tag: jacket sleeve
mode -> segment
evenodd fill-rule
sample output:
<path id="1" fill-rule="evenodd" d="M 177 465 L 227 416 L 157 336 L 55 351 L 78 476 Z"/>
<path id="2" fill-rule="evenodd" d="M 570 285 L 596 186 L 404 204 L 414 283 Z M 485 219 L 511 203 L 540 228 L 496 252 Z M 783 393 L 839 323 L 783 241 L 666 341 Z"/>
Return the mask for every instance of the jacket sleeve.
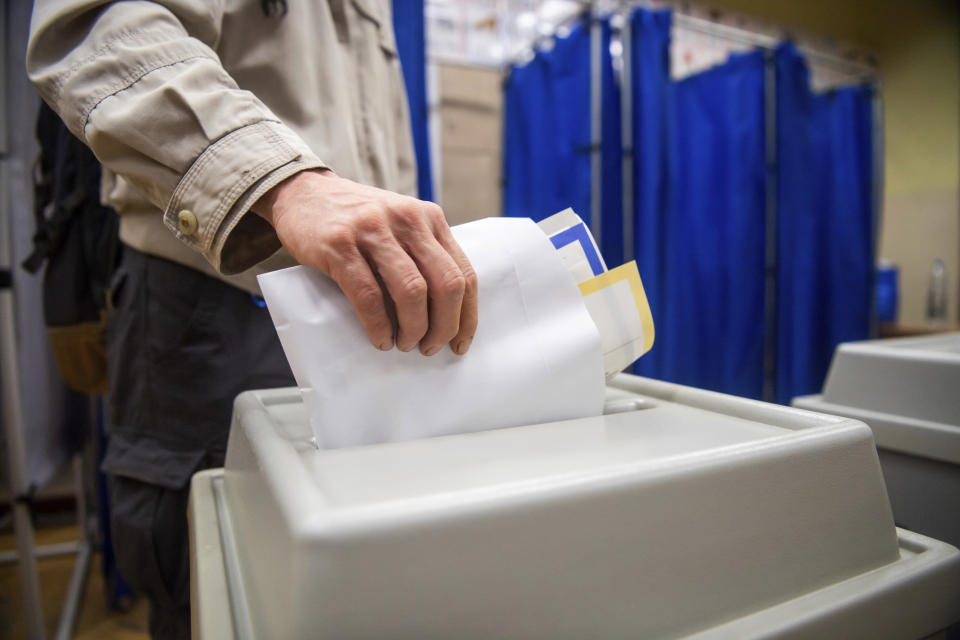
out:
<path id="1" fill-rule="evenodd" d="M 214 50 L 220 36 L 221 0 L 128 1 L 111 3 L 100 0 L 35 0 L 27 56 L 27 72 L 46 102 L 59 114 L 72 132 L 90 147 L 102 164 L 136 186 L 162 211 L 165 225 L 181 240 L 200 253 L 224 275 L 247 269 L 272 254 L 281 245 L 269 224 L 247 209 L 266 191 L 284 179 L 304 169 L 324 166 L 301 138 L 281 122 L 254 94 L 240 89 L 223 68 Z"/>

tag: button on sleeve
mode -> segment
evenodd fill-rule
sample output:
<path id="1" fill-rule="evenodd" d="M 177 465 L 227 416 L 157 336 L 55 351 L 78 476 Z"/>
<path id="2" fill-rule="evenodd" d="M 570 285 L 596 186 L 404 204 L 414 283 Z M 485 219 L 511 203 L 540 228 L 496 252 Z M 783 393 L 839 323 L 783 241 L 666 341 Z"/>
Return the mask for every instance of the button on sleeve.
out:
<path id="1" fill-rule="evenodd" d="M 196 232 L 198 225 L 197 219 L 194 213 L 187 209 L 183 209 L 178 214 L 178 228 L 181 233 L 188 236 L 192 236 Z"/>

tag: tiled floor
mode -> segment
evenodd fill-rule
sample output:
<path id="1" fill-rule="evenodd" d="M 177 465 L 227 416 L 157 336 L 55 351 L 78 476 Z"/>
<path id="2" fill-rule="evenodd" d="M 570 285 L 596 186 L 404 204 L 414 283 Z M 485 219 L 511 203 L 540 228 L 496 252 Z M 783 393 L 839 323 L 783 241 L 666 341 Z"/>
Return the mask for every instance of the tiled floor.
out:
<path id="1" fill-rule="evenodd" d="M 92 560 L 84 598 L 75 630 L 75 638 L 85 640 L 148 640 L 146 601 L 135 602 L 130 611 L 123 613 L 110 610 L 104 592 L 104 586 L 99 569 L 100 557 L 97 553 Z M 37 560 L 47 633 L 50 638 L 55 632 L 62 604 L 74 566 L 74 557 L 69 555 Z M 16 563 L 0 565 L 0 638 L 26 638 L 26 628 L 22 610 L 20 585 L 18 569 Z M 78 537 L 77 526 L 51 526 L 41 526 L 37 533 L 37 544 L 44 544 L 74 540 Z M 15 549 L 14 535 L 9 527 L 0 532 L 0 549 Z"/>

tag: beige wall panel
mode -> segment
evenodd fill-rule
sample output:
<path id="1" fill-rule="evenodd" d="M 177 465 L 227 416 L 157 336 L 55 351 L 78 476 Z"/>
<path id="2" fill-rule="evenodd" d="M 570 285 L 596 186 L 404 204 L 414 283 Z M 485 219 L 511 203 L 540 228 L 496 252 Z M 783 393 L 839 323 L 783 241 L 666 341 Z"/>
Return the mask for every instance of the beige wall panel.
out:
<path id="1" fill-rule="evenodd" d="M 502 80 L 500 72 L 496 70 L 474 68 L 455 65 L 441 65 L 439 77 L 441 102 L 460 102 L 472 105 L 477 108 L 484 108 L 494 111 L 499 112 L 501 108 L 502 96 Z"/>
<path id="2" fill-rule="evenodd" d="M 960 292 L 957 275 L 960 270 L 958 262 L 958 239 L 960 235 L 960 218 L 957 214 L 959 204 L 957 191 L 952 189 L 941 189 L 889 197 L 880 246 L 880 256 L 889 259 L 900 267 L 900 289 L 899 322 L 916 325 L 925 321 L 926 302 L 931 262 L 937 258 L 943 259 L 947 276 L 948 320 L 952 325 L 958 323 L 958 296 Z"/>
<path id="3" fill-rule="evenodd" d="M 450 225 L 454 225 L 482 218 L 501 215 L 500 168 L 500 154 L 489 154 L 445 152 L 445 161 L 443 175 L 444 211 Z"/>
<path id="4" fill-rule="evenodd" d="M 482 110 L 458 105 L 444 104 L 441 110 L 441 145 L 445 156 L 448 152 L 477 151 L 500 154 L 501 146 L 501 116 L 499 111 Z"/>
<path id="5" fill-rule="evenodd" d="M 502 99 L 501 76 L 498 71 L 442 64 L 439 68 L 441 175 L 442 206 L 451 225 L 487 217 L 501 215 L 501 196 Z"/>

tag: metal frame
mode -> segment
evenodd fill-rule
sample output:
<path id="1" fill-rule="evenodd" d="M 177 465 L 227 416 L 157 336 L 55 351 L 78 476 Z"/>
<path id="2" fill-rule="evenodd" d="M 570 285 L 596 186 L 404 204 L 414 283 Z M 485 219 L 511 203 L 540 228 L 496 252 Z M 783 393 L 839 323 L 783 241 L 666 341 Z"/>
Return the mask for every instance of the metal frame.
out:
<path id="1" fill-rule="evenodd" d="M 591 208 L 590 228 L 597 245 L 602 247 L 602 172 L 603 168 L 602 157 L 603 134 L 602 105 L 602 25 L 596 12 L 596 2 L 591 2 L 589 15 L 590 25 L 590 113 L 591 135 Z"/>
<path id="2" fill-rule="evenodd" d="M 708 35 L 725 40 L 742 43 L 769 50 L 775 49 L 784 39 L 757 33 L 692 16 L 674 12 L 674 26 Z M 815 49 L 803 46 L 798 46 L 798 50 L 807 58 L 819 64 L 830 67 L 853 76 L 862 76 L 866 78 L 871 78 L 876 75 L 876 69 L 870 65 L 846 59 Z"/>
<path id="3" fill-rule="evenodd" d="M 24 615 L 29 638 L 44 638 L 44 619 L 35 552 L 35 536 L 29 504 L 31 492 L 25 465 L 26 454 L 23 433 L 21 429 L 22 421 L 21 394 L 16 349 L 17 341 L 15 323 L 13 285 L 0 291 L 0 388 L 0 403 L 3 409 L 3 424 L 7 447 L 8 466 L 12 498 L 12 510 L 17 550 Z M 3 225 L 8 225 L 9 219 L 6 211 L 7 169 L 5 161 L 0 161 L 0 193 L 4 194 L 3 205 L 4 211 L 0 218 Z M 4 233 L 0 247 L 0 269 L 11 270 L 8 233 Z"/>
<path id="4" fill-rule="evenodd" d="M 44 545 L 36 545 L 31 507 L 33 490 L 29 483 L 25 464 L 26 454 L 22 428 L 22 412 L 16 349 L 16 334 L 12 288 L 0 291 L 0 384 L 2 388 L 3 426 L 6 439 L 12 498 L 12 510 L 17 550 L 0 553 L 0 563 L 18 562 L 22 597 L 28 637 L 32 639 L 46 638 L 43 605 L 36 559 L 76 553 L 76 560 L 62 607 L 54 638 L 66 640 L 72 637 L 89 574 L 95 543 L 95 524 L 89 514 L 84 489 L 87 466 L 79 453 L 73 460 L 74 487 L 77 501 L 77 520 L 81 535 L 79 541 Z M 0 269 L 9 267 L 9 245 L 4 241 L 0 254 Z M 6 181 L 6 165 L 1 170 Z M 5 214 L 0 219 L 7 221 Z"/>
<path id="5" fill-rule="evenodd" d="M 777 359 L 777 289 L 778 245 L 777 241 L 778 211 L 777 207 L 778 181 L 778 160 L 776 78 L 775 60 L 772 49 L 768 48 L 764 51 L 765 74 L 764 93 L 766 182 L 765 205 L 765 263 L 763 374 L 762 399 L 772 403 L 775 399 L 775 388 Z"/>
<path id="6" fill-rule="evenodd" d="M 7 461 L 12 500 L 11 506 L 15 535 L 24 615 L 29 638 L 42 638 L 44 634 L 44 620 L 35 552 L 35 537 L 29 505 L 31 490 L 25 465 L 26 453 L 22 424 L 22 411 L 17 352 L 16 319 L 14 309 L 13 270 L 14 266 L 11 245 L 11 223 L 8 208 L 9 181 L 8 168 L 9 151 L 7 133 L 7 103 L 8 97 L 7 50 L 8 8 L 5 4 L 0 11 L 0 51 L 4 51 L 3 62 L 0 66 L 0 103 L 4 118 L 0 141 L 0 271 L 9 276 L 9 286 L 0 285 L 0 375 L 0 402 L 7 449 Z"/>
<path id="7" fill-rule="evenodd" d="M 621 122 L 622 172 L 622 211 L 623 259 L 627 261 L 632 260 L 635 254 L 634 237 L 634 162 L 632 80 L 632 30 L 630 20 L 630 2 L 625 0 L 621 4 L 620 10 L 623 17 L 623 22 L 620 30 L 621 50 L 621 73 L 620 78 Z"/>
<path id="8" fill-rule="evenodd" d="M 876 76 L 871 83 L 873 115 L 872 150 L 872 182 L 873 186 L 872 199 L 872 238 L 873 258 L 876 263 L 880 255 L 880 241 L 882 229 L 885 180 L 884 182 L 885 168 L 884 110 L 882 96 L 882 80 Z M 870 336 L 874 338 L 878 337 L 878 322 L 876 310 L 876 282 L 870 289 Z M 873 273 L 876 277 L 876 268 Z"/>
<path id="9" fill-rule="evenodd" d="M 42 639 L 46 637 L 45 623 L 37 559 L 76 553 L 77 558 L 64 601 L 54 637 L 65 640 L 71 637 L 78 616 L 95 546 L 95 524 L 89 515 L 84 488 L 84 479 L 88 469 L 81 455 L 75 456 L 73 463 L 73 477 L 81 539 L 75 542 L 37 545 L 31 507 L 35 488 L 30 483 L 26 463 L 26 446 L 23 430 L 23 413 L 19 371 L 17 323 L 15 310 L 16 298 L 13 286 L 14 259 L 11 243 L 12 232 L 8 196 L 10 154 L 8 132 L 9 99 L 7 66 L 9 15 L 10 7 L 5 4 L 0 10 L 0 50 L 5 54 L 0 69 L 0 109 L 4 115 L 4 124 L 0 130 L 0 271 L 9 276 L 9 287 L 0 282 L 0 404 L 2 408 L 2 426 L 7 446 L 7 461 L 11 494 L 11 510 L 16 542 L 16 551 L 0 553 L 0 563 L 18 562 L 23 610 L 28 639 Z"/>

